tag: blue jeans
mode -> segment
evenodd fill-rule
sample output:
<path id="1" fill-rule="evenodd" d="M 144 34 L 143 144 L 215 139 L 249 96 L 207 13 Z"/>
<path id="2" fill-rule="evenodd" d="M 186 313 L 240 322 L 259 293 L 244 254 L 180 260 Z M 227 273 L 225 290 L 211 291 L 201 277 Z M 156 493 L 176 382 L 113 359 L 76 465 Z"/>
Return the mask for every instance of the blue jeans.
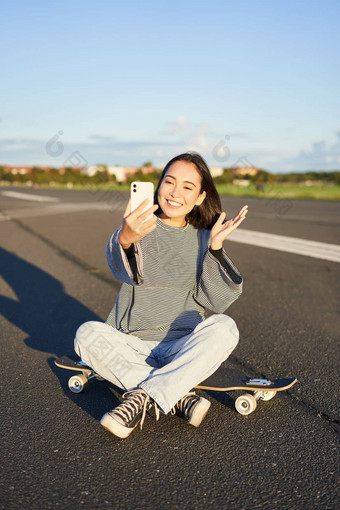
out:
<path id="1" fill-rule="evenodd" d="M 198 384 L 215 372 L 222 362 L 226 360 L 238 343 L 239 333 L 236 324 L 230 317 L 223 314 L 215 314 L 199 323 L 191 333 L 176 340 L 159 342 L 153 341 L 143 341 L 134 335 L 122 333 L 108 324 L 94 321 L 86 322 L 78 328 L 75 339 L 75 351 L 85 363 L 106 380 L 127 391 L 138 388 L 144 389 L 158 405 L 161 411 L 166 415 L 179 400 Z"/>

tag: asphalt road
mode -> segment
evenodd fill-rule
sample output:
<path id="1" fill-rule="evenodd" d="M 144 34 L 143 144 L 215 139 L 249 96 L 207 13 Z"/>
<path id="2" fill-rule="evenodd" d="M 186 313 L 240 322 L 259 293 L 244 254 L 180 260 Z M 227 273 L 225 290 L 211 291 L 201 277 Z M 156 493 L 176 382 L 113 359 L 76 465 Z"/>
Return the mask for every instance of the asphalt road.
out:
<path id="1" fill-rule="evenodd" d="M 261 402 L 254 413 L 245 418 L 235 412 L 231 395 L 208 393 L 213 406 L 198 430 L 175 417 L 164 415 L 158 423 L 148 416 L 142 430 L 135 430 L 127 440 L 116 439 L 98 424 L 102 414 L 119 403 L 114 389 L 105 382 L 94 382 L 83 394 L 73 395 L 67 388 L 68 373 L 54 367 L 55 357 L 72 352 L 74 333 L 81 323 L 92 319 L 105 321 L 119 289 L 106 264 L 105 247 L 108 237 L 119 225 L 127 198 L 126 193 L 116 193 L 0 188 L 0 315 L 2 364 L 1 391 L 2 432 L 0 509 L 34 508 L 197 509 L 334 509 L 339 507 L 337 437 L 339 429 L 338 375 L 339 361 L 339 322 L 339 263 L 230 241 L 226 241 L 225 248 L 244 276 L 244 294 L 227 311 L 237 322 L 241 337 L 231 361 L 251 376 L 274 377 L 296 376 L 299 381 L 291 390 L 278 395 L 271 402 Z M 223 206 L 230 217 L 246 202 L 250 211 L 241 228 L 339 245 L 340 204 L 331 202 L 287 201 L 223 198 Z M 27 200 L 31 196 L 55 198 L 48 202 Z M 4 195 L 7 191 L 28 194 L 27 198 Z"/>

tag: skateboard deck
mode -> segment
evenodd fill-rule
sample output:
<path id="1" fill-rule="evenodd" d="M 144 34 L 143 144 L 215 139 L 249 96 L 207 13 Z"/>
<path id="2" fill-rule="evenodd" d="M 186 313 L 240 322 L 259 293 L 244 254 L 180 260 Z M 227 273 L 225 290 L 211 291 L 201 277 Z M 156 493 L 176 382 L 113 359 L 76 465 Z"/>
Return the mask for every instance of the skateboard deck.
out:
<path id="1" fill-rule="evenodd" d="M 238 391 L 246 391 L 235 400 L 235 407 L 238 412 L 243 415 L 247 415 L 253 412 L 256 408 L 259 400 L 267 401 L 272 399 L 278 391 L 283 391 L 289 389 L 297 382 L 297 378 L 265 379 L 250 378 L 232 364 L 228 363 L 226 367 L 221 367 L 211 376 L 196 386 L 195 388 L 203 390 L 223 392 Z M 79 372 L 79 374 L 71 376 L 68 382 L 68 386 L 73 393 L 79 393 L 83 391 L 90 379 L 104 380 L 89 367 L 81 361 L 69 356 L 64 356 L 55 360 L 55 365 L 63 369 Z"/>
<path id="2" fill-rule="evenodd" d="M 265 379 L 253 378 L 247 376 L 237 368 L 231 365 L 226 367 L 221 367 L 210 377 L 196 386 L 197 389 L 212 391 L 226 392 L 235 391 L 245 391 L 248 392 L 238 397 L 235 401 L 235 408 L 240 414 L 247 415 L 253 412 L 256 408 L 259 400 L 267 401 L 272 399 L 278 391 L 283 391 L 289 389 L 297 382 L 296 378 Z"/>

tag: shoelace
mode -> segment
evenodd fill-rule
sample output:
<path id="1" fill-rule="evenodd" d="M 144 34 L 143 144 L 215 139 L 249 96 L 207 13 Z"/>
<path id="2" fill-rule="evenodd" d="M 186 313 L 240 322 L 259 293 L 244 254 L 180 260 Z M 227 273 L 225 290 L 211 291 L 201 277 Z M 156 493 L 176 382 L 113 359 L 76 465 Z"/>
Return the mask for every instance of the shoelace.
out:
<path id="1" fill-rule="evenodd" d="M 132 421 L 135 416 L 140 412 L 141 406 L 143 410 L 140 425 L 141 430 L 142 428 L 147 411 L 154 405 L 156 420 L 159 421 L 160 413 L 156 403 L 152 401 L 149 395 L 143 390 L 131 390 L 131 391 L 124 393 L 123 398 L 127 400 L 124 402 L 114 410 L 114 413 L 120 416 L 125 420 Z"/>
<path id="2" fill-rule="evenodd" d="M 199 397 L 197 396 L 195 392 L 188 392 L 183 398 L 179 400 L 175 406 L 171 409 L 171 413 L 172 415 L 176 414 L 176 408 L 177 406 L 178 410 L 184 414 L 186 414 L 189 410 L 193 403 L 198 400 Z M 196 397 L 193 401 L 192 397 Z"/>

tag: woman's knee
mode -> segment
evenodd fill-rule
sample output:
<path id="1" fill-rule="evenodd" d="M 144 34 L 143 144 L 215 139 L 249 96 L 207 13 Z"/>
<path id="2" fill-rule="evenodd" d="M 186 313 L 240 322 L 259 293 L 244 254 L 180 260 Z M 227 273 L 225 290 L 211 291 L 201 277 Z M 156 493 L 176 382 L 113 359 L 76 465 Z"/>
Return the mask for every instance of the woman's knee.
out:
<path id="1" fill-rule="evenodd" d="M 195 329 L 195 332 L 201 333 L 200 338 L 201 340 L 205 339 L 210 347 L 214 350 L 222 353 L 226 352 L 230 354 L 234 350 L 238 343 L 239 337 L 239 332 L 235 322 L 231 317 L 223 314 L 214 314 L 200 323 Z M 207 348 L 205 342 L 201 343 L 203 349 Z"/>
<path id="2" fill-rule="evenodd" d="M 235 349 L 238 343 L 239 339 L 239 331 L 235 322 L 232 318 L 226 315 L 222 314 L 215 314 L 213 322 L 216 329 L 216 333 L 222 344 L 227 347 L 227 350 L 231 352 L 231 350 Z"/>
<path id="3" fill-rule="evenodd" d="M 89 321 L 80 325 L 76 332 L 74 343 L 76 352 L 78 352 L 80 347 L 84 348 L 88 348 L 91 344 L 96 343 L 98 339 L 102 338 L 106 331 L 113 328 L 104 323 L 97 321 Z"/>
<path id="4" fill-rule="evenodd" d="M 100 323 L 95 321 L 89 321 L 80 325 L 77 330 L 76 333 L 75 337 L 78 342 L 85 340 L 96 331 L 97 327 L 97 325 L 102 323 Z"/>

